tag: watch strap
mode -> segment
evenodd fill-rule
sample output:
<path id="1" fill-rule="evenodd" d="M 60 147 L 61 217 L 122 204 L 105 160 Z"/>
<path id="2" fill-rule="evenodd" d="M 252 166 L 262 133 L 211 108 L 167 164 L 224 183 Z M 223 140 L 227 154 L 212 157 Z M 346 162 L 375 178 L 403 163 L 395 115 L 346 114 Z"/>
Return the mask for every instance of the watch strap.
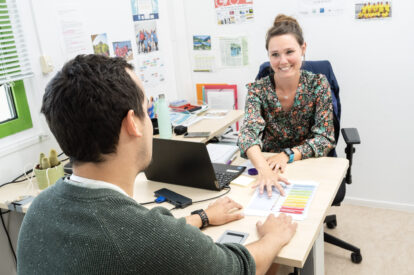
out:
<path id="1" fill-rule="evenodd" d="M 289 148 L 285 148 L 283 151 L 289 158 L 288 163 L 292 163 L 294 160 L 294 154 L 293 150 Z"/>
<path id="2" fill-rule="evenodd" d="M 202 223 L 202 227 L 201 225 L 200 229 L 207 227 L 209 225 L 209 221 L 208 217 L 206 213 L 203 209 L 198 209 L 200 210 L 196 210 L 192 212 L 191 211 L 191 215 L 199 214 L 198 215 L 200 216 Z"/>

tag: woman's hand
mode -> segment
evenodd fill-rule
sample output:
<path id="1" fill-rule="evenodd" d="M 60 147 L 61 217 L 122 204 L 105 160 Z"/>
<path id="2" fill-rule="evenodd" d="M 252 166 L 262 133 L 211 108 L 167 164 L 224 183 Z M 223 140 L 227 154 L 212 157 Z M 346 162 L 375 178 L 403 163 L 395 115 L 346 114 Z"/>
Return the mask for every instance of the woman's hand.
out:
<path id="1" fill-rule="evenodd" d="M 259 187 L 260 194 L 263 194 L 265 187 L 269 198 L 270 197 L 272 196 L 272 186 L 275 186 L 279 191 L 282 196 L 286 195 L 282 187 L 279 183 L 279 181 L 283 182 L 286 184 L 290 184 L 287 179 L 284 178 L 279 175 L 279 173 L 278 169 L 274 170 L 273 170 L 269 167 L 257 171 L 259 172 L 258 173 L 258 177 L 255 184 L 251 187 L 254 188 Z"/>
<path id="2" fill-rule="evenodd" d="M 266 160 L 269 165 L 269 166 L 273 171 L 278 172 L 279 169 L 281 173 L 284 173 L 285 171 L 286 166 L 289 160 L 289 158 L 286 154 L 282 152 L 283 153 L 279 153 L 271 157 L 268 157 Z"/>
<path id="3" fill-rule="evenodd" d="M 208 206 L 208 207 L 205 211 L 209 220 L 209 225 L 220 225 L 228 223 L 235 220 L 238 220 L 244 217 L 243 213 L 238 212 L 236 213 L 234 212 L 243 208 L 240 204 L 234 201 L 228 197 L 224 197 L 217 200 Z"/>

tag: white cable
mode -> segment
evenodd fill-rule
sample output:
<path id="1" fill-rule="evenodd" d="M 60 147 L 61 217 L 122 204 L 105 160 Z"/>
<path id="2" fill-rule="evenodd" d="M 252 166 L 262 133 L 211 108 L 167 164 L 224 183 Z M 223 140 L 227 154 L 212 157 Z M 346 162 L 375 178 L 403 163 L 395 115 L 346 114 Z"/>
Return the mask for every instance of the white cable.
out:
<path id="1" fill-rule="evenodd" d="M 29 178 L 26 172 L 27 171 L 26 168 L 28 165 L 32 165 L 31 164 L 27 164 L 22 168 L 24 169 L 23 173 L 26 178 L 27 182 L 28 180 L 28 185 L 26 187 L 25 193 L 28 194 L 32 194 L 32 192 L 34 185 L 33 180 L 32 180 L 34 176 L 34 170 L 35 170 L 37 165 L 35 164 L 31 173 L 31 175 Z"/>

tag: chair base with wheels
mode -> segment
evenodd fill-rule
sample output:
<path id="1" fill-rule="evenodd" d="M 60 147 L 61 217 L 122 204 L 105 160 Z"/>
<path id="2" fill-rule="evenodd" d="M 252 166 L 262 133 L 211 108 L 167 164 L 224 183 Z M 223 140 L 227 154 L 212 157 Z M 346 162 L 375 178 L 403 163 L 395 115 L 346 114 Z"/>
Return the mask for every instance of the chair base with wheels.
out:
<path id="1" fill-rule="evenodd" d="M 353 153 L 355 152 L 354 144 L 360 144 L 360 140 L 358 132 L 356 128 L 342 128 L 341 132 L 347 146 L 345 150 L 346 156 L 349 161 L 349 165 L 346 176 L 343 180 L 339 189 L 332 204 L 334 206 L 339 206 L 343 200 L 345 196 L 346 190 L 346 184 L 352 184 L 351 170 Z M 324 232 L 324 241 L 331 244 L 342 248 L 347 250 L 352 251 L 351 256 L 351 261 L 354 263 L 359 263 L 362 261 L 362 257 L 360 249 L 328 233 Z M 333 229 L 337 226 L 337 222 L 336 215 L 327 215 L 324 222 L 329 229 Z"/>

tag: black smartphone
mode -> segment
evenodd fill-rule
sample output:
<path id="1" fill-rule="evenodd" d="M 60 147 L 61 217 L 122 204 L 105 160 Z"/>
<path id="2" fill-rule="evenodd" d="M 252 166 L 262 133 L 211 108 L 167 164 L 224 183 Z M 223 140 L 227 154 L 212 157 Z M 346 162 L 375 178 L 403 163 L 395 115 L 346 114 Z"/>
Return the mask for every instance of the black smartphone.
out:
<path id="1" fill-rule="evenodd" d="M 185 139 L 186 138 L 199 137 L 208 137 L 210 136 L 210 132 L 188 132 L 184 134 Z"/>
<path id="2" fill-rule="evenodd" d="M 237 243 L 241 244 L 246 240 L 249 235 L 248 233 L 234 231 L 230 230 L 226 230 L 221 236 L 217 242 L 220 243 Z"/>
<path id="3" fill-rule="evenodd" d="M 179 194 L 166 188 L 162 188 L 162 189 L 155 191 L 154 193 L 156 197 L 163 196 L 166 200 L 174 205 L 178 208 L 183 208 L 187 206 L 192 204 L 192 199 L 189 198 Z"/>

